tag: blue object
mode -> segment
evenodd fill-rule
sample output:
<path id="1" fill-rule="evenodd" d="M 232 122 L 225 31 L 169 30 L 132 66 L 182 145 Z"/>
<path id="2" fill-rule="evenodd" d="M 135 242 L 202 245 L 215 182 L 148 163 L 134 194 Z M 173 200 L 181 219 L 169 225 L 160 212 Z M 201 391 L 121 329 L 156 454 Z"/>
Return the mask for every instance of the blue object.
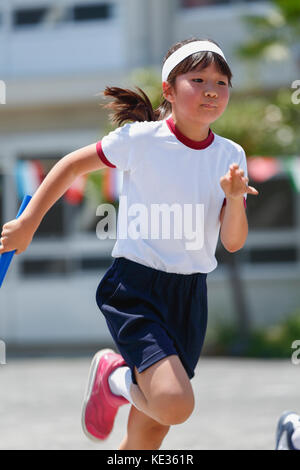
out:
<path id="1" fill-rule="evenodd" d="M 4 279 L 13 257 L 16 251 L 16 250 L 8 252 L 2 254 L 0 260 L 0 289 L 1 287 Z M 17 218 L 21 215 L 30 201 L 32 197 L 33 196 L 27 195 L 26 195 L 23 200 L 16 217 Z"/>

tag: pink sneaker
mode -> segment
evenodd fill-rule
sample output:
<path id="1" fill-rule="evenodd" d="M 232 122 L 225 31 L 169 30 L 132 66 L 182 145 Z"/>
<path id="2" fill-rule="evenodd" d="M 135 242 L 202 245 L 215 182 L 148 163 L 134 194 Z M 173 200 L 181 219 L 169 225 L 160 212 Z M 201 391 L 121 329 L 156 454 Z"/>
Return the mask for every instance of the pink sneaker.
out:
<path id="1" fill-rule="evenodd" d="M 97 441 L 106 439 L 112 430 L 116 413 L 121 405 L 129 403 L 123 396 L 114 395 L 110 390 L 108 380 L 109 375 L 118 367 L 127 366 L 122 356 L 109 349 L 104 349 L 95 354 L 91 364 L 82 412 L 82 428 L 87 437 L 92 440 Z"/>

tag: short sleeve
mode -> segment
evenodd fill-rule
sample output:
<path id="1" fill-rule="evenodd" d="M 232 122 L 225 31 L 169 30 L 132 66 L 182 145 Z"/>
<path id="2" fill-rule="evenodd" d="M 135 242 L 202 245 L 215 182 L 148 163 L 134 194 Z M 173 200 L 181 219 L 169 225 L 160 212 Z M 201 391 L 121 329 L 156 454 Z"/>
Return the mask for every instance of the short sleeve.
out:
<path id="1" fill-rule="evenodd" d="M 129 171 L 132 167 L 132 153 L 133 148 L 132 141 L 132 124 L 128 123 L 118 128 L 107 135 L 103 137 L 101 141 L 97 143 L 97 152 L 100 158 L 107 166 L 118 169 L 124 171 Z"/>

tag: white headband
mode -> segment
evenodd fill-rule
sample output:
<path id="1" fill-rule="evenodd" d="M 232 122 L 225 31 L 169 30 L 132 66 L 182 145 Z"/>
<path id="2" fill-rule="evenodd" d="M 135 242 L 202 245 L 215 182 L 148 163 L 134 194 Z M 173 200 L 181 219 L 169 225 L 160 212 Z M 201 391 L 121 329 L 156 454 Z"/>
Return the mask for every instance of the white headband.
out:
<path id="1" fill-rule="evenodd" d="M 226 62 L 226 59 L 222 51 L 218 46 L 213 43 L 209 41 L 195 41 L 184 45 L 180 48 L 170 55 L 163 65 L 162 74 L 162 80 L 163 82 L 167 80 L 170 73 L 179 63 L 189 56 L 197 52 L 207 51 L 214 52 L 220 55 Z"/>

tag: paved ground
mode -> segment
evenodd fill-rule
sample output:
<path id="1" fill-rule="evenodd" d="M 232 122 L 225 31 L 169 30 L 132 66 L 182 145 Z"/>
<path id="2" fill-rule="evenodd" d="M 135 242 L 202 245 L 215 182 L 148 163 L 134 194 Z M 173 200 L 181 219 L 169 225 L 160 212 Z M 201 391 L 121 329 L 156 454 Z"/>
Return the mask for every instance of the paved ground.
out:
<path id="1" fill-rule="evenodd" d="M 279 361 L 201 358 L 192 381 L 196 399 L 196 405 L 193 415 L 184 423 L 172 427 L 162 446 L 161 450 L 174 449 L 273 449 L 275 429 L 278 417 L 283 410 L 290 409 L 300 411 L 300 366 L 292 365 L 291 361 Z M 58 359 L 7 359 L 6 365 L 0 365 L 0 449 L 82 449 L 93 450 L 116 449 L 125 432 L 129 406 L 122 407 L 117 416 L 114 429 L 108 440 L 98 445 L 88 441 L 80 427 L 81 404 L 90 363 L 90 358 Z"/>

